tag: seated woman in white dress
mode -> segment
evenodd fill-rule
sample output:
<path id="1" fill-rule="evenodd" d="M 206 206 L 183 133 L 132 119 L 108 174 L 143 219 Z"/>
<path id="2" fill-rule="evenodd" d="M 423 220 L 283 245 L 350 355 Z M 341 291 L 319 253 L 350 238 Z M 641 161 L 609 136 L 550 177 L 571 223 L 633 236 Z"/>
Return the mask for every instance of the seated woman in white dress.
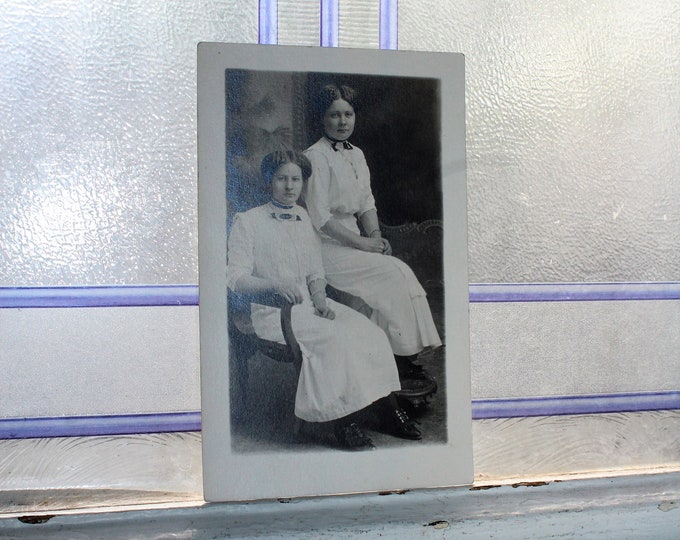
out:
<path id="1" fill-rule="evenodd" d="M 353 310 L 326 298 L 326 283 L 322 263 L 320 241 L 305 210 L 296 203 L 311 172 L 311 165 L 303 155 L 292 151 L 278 151 L 264 157 L 261 166 L 263 180 L 271 186 L 271 202 L 236 215 L 230 233 L 228 251 L 228 288 L 236 292 L 251 293 L 273 291 L 294 304 L 291 314 L 293 331 L 300 346 L 303 358 L 295 400 L 295 415 L 306 422 L 331 422 L 339 446 L 348 449 L 374 448 L 372 443 L 357 423 L 357 412 L 370 406 L 379 416 L 379 429 L 395 436 L 408 439 L 421 439 L 420 432 L 404 411 L 398 408 L 393 392 L 401 388 L 388 340 L 384 331 Z M 254 329 L 260 338 L 284 343 L 278 308 L 252 304 L 251 316 Z"/>
<path id="2" fill-rule="evenodd" d="M 401 377 L 431 379 L 430 375 L 414 361 L 426 347 L 439 347 L 441 343 L 424 290 L 409 266 L 391 255 L 392 249 L 388 240 L 382 237 L 370 181 L 370 173 L 362 150 L 347 141 L 354 131 L 357 108 L 357 94 L 351 87 L 330 85 L 324 87 L 313 104 L 313 111 L 323 128 L 323 136 L 304 152 L 311 162 L 313 173 L 306 188 L 304 201 L 313 223 L 321 235 L 323 262 L 328 283 L 335 288 L 363 300 L 372 310 L 371 319 L 384 330 L 389 339 Z M 366 235 L 360 233 L 359 221 Z"/>

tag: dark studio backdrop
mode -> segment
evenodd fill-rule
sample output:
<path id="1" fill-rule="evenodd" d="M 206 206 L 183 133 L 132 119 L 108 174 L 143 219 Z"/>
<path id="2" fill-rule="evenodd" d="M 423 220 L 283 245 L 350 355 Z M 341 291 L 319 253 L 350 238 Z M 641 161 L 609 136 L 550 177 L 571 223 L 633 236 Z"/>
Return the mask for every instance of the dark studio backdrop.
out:
<path id="1" fill-rule="evenodd" d="M 371 183 L 381 223 L 391 226 L 442 219 L 442 207 L 440 158 L 441 150 L 439 81 L 435 79 L 328 73 L 275 72 L 231 69 L 226 71 L 226 111 L 228 215 L 263 203 L 269 199 L 268 189 L 262 185 L 259 174 L 259 164 L 263 156 L 277 148 L 292 148 L 304 150 L 322 136 L 322 126 L 312 113 L 312 104 L 324 84 L 349 85 L 357 91 L 359 103 L 354 133 L 350 141 L 364 151 L 371 173 Z"/>

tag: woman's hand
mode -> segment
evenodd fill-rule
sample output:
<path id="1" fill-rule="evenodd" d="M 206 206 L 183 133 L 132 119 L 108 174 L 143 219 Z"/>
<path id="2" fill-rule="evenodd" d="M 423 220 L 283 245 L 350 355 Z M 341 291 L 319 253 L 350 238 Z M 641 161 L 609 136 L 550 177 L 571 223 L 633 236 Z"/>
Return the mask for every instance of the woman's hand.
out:
<path id="1" fill-rule="evenodd" d="M 326 304 L 321 308 L 316 308 L 315 313 L 320 316 L 327 319 L 332 320 L 335 318 L 335 312 Z"/>
<path id="2" fill-rule="evenodd" d="M 335 318 L 335 313 L 328 305 L 325 297 L 321 294 L 316 294 L 312 297 L 312 301 L 315 308 L 315 312 L 317 315 L 327 319 L 332 320 Z"/>
<path id="3" fill-rule="evenodd" d="M 379 238 L 359 237 L 356 241 L 355 247 L 363 251 L 374 253 L 384 253 L 384 248 L 383 239 Z"/>
<path id="4" fill-rule="evenodd" d="M 388 240 L 384 238 L 380 238 L 381 241 L 383 246 L 383 250 L 382 253 L 386 255 L 392 255 L 392 248 Z"/>
<path id="5" fill-rule="evenodd" d="M 361 237 L 357 243 L 357 249 L 364 251 L 388 255 L 392 255 L 392 248 L 388 240 L 381 237 Z"/>
<path id="6" fill-rule="evenodd" d="M 329 219 L 321 228 L 322 231 L 342 244 L 346 246 L 368 252 L 388 255 L 392 255 L 392 249 L 389 241 L 381 237 L 380 230 L 377 224 L 377 216 L 374 210 L 364 213 L 361 220 L 365 230 L 372 230 L 368 237 L 362 236 L 348 229 L 334 218 Z M 370 228 L 371 224 L 375 224 L 374 228 Z"/>
<path id="7" fill-rule="evenodd" d="M 276 288 L 276 293 L 285 299 L 289 302 L 293 304 L 300 304 L 303 299 L 302 295 L 299 289 L 295 284 L 291 283 L 280 283 Z"/>

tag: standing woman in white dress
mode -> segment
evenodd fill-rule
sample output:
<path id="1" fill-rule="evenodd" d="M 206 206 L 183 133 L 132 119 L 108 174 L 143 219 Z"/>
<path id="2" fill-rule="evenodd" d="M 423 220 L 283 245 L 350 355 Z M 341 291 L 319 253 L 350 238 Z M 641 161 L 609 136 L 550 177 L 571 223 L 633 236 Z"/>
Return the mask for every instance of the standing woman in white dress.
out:
<path id="1" fill-rule="evenodd" d="M 311 165 L 304 155 L 290 151 L 278 151 L 264 157 L 261 167 L 263 180 L 271 186 L 271 202 L 236 215 L 230 233 L 228 251 L 228 288 L 236 292 L 253 293 L 273 291 L 294 304 L 291 313 L 293 331 L 300 346 L 303 358 L 295 400 L 295 415 L 306 422 L 331 422 L 339 446 L 348 449 L 374 448 L 372 443 L 357 423 L 357 412 L 370 406 L 378 414 L 380 430 L 401 438 L 421 439 L 420 431 L 397 405 L 393 392 L 401 389 L 387 337 L 381 329 L 353 310 L 326 298 L 326 283 L 322 262 L 320 241 L 305 210 L 296 203 L 311 172 Z M 251 308 L 251 319 L 257 335 L 264 339 L 284 343 L 278 308 L 254 304 Z"/>
<path id="2" fill-rule="evenodd" d="M 348 141 L 354 131 L 358 104 L 355 90 L 347 86 L 328 85 L 323 88 L 313 105 L 323 128 L 323 136 L 304 152 L 311 162 L 313 174 L 307 186 L 304 198 L 306 207 L 322 240 L 323 262 L 328 283 L 335 288 L 362 299 L 372 310 L 371 319 L 384 330 L 389 339 L 401 378 L 432 378 L 420 365 L 414 363 L 419 353 L 427 347 L 438 347 L 442 343 L 435 327 L 425 292 L 409 266 L 391 255 L 392 249 L 388 240 L 382 237 L 374 199 L 370 183 L 370 173 L 362 150 Z M 360 233 L 359 222 L 365 234 Z"/>

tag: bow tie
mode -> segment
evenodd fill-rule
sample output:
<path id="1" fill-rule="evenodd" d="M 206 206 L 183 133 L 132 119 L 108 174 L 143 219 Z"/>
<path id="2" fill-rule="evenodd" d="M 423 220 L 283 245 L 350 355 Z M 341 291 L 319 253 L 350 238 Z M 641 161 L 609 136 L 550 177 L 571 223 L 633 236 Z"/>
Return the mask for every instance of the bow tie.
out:
<path id="1" fill-rule="evenodd" d="M 347 141 L 334 141 L 336 142 L 332 142 L 331 146 L 333 150 L 337 152 L 339 150 L 336 146 L 336 145 L 341 143 L 344 149 L 349 150 L 353 149 L 353 146 Z"/>
<path id="2" fill-rule="evenodd" d="M 278 214 L 272 211 L 271 216 L 271 217 L 275 219 L 288 220 L 302 221 L 301 217 L 300 216 L 296 214 L 286 213 L 280 213 Z"/>

